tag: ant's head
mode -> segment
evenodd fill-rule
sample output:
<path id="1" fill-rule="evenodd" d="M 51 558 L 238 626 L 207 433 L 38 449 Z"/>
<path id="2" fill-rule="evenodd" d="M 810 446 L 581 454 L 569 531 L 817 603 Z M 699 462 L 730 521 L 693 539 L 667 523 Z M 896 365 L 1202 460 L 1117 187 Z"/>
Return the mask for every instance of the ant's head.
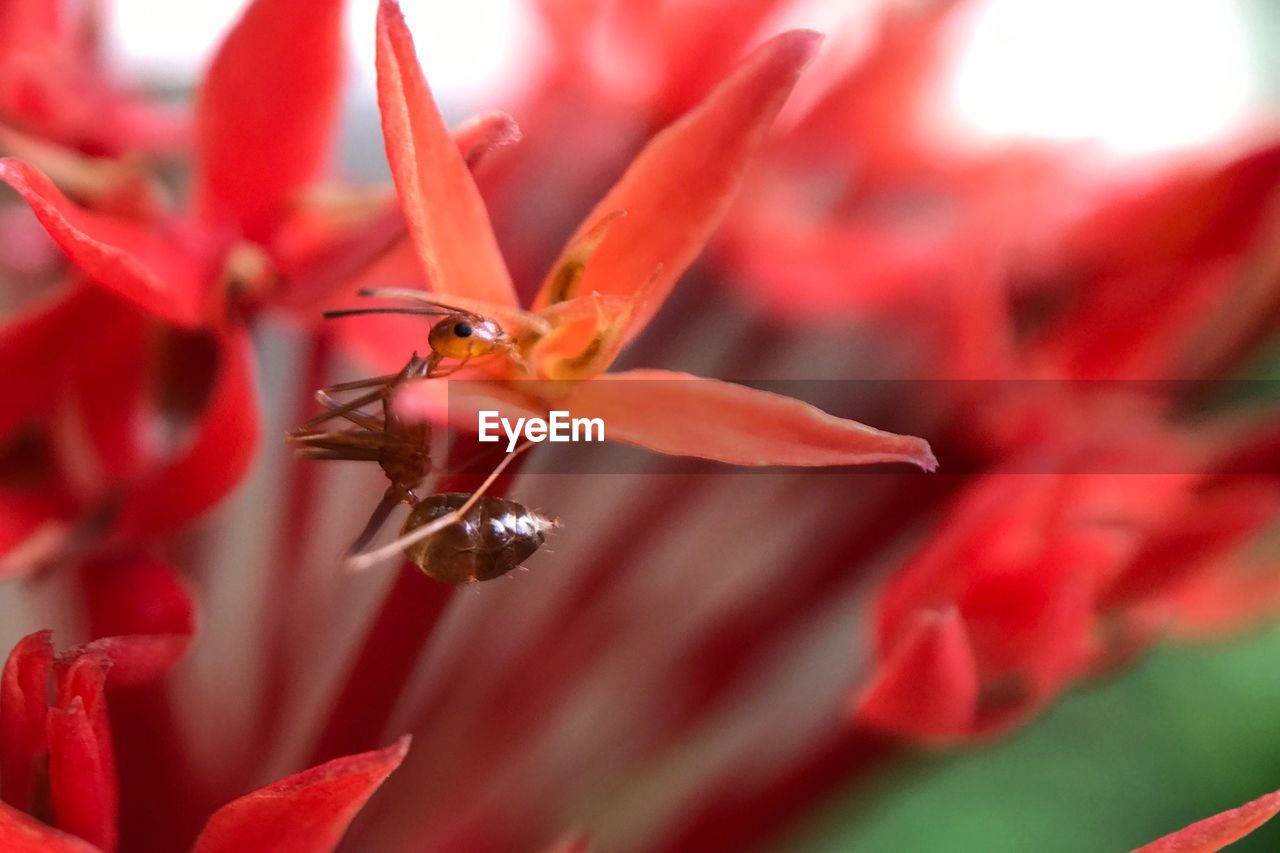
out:
<path id="1" fill-rule="evenodd" d="M 499 324 L 480 315 L 463 312 L 458 312 L 447 315 L 433 327 L 429 335 L 428 342 L 433 353 L 445 358 L 464 360 L 486 356 L 511 347 L 511 341 Z"/>

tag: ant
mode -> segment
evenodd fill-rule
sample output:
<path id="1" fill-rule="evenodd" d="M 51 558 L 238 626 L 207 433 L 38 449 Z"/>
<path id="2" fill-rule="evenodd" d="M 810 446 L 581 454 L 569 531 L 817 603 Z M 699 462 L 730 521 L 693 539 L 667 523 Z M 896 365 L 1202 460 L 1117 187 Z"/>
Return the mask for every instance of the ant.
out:
<path id="1" fill-rule="evenodd" d="M 544 543 L 547 531 L 558 527 L 560 522 L 511 500 L 484 494 L 511 462 L 531 445 L 527 442 L 506 456 L 474 493 L 442 493 L 419 497 L 417 491 L 431 470 L 429 424 L 424 421 L 407 422 L 394 412 L 393 397 L 409 381 L 450 375 L 472 359 L 499 353 L 518 356 L 515 342 L 496 321 L 466 309 L 438 302 L 418 291 L 361 291 L 361 295 L 413 298 L 428 305 L 421 308 L 371 308 L 325 312 L 326 318 L 370 314 L 405 314 L 442 316 L 428 336 L 431 353 L 425 358 L 415 352 L 399 372 L 330 386 L 315 393 L 326 411 L 293 430 L 285 440 L 300 445 L 299 456 L 310 459 L 376 461 L 389 479 L 388 489 L 348 551 L 348 566 L 359 571 L 402 552 L 429 576 L 449 584 L 470 583 L 495 578 L 516 568 Z M 401 502 L 412 507 L 398 538 L 384 547 L 363 551 Z M 372 389 L 341 403 L 333 394 Z M 381 415 L 367 413 L 362 407 L 381 403 Z M 344 429 L 325 428 L 339 418 L 349 423 Z M 455 367 L 442 366 L 445 359 L 459 361 Z"/>

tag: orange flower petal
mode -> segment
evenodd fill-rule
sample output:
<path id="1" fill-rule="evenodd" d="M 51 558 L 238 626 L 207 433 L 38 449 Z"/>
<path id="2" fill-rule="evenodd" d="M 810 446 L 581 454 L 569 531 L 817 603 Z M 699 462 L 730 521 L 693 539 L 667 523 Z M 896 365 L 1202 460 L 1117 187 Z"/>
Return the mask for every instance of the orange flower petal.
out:
<path id="1" fill-rule="evenodd" d="M 624 336 L 635 314 L 646 302 L 648 291 L 647 286 L 632 297 L 605 296 L 594 294 L 555 304 L 538 315 L 552 324 L 552 331 L 537 341 L 528 354 L 534 374 L 540 378 L 552 380 L 577 380 L 593 378 L 604 372 L 615 360 L 624 342 Z"/>
<path id="2" fill-rule="evenodd" d="M 671 371 L 639 369 L 571 384 L 548 381 L 532 381 L 501 384 L 490 381 L 411 382 L 396 398 L 397 411 L 404 417 L 424 419 L 476 432 L 479 412 L 491 408 L 510 418 L 542 416 L 550 409 L 569 411 L 572 417 L 601 418 L 605 423 L 605 438 L 632 444 L 665 454 L 708 459 L 741 466 L 832 466 L 904 461 L 932 471 L 937 464 L 926 440 L 889 433 L 828 414 L 807 403 L 769 392 Z"/>
<path id="3" fill-rule="evenodd" d="M 473 116 L 452 130 L 452 136 L 468 167 L 474 170 L 480 161 L 496 149 L 514 144 L 521 139 L 521 132 L 517 123 L 511 116 L 500 111 L 493 111 Z"/>
<path id="4" fill-rule="evenodd" d="M 614 374 L 581 383 L 555 405 L 578 416 L 603 418 L 606 437 L 672 455 L 689 456 L 748 466 L 829 466 L 905 461 L 931 471 L 937 464 L 926 440 L 889 433 L 833 416 L 799 400 L 735 384 L 668 371 L 644 369 Z"/>
<path id="5" fill-rule="evenodd" d="M 614 223 L 585 271 L 577 292 L 628 295 L 643 285 L 659 266 L 663 269 L 653 284 L 653 298 L 637 317 L 629 336 L 633 337 L 659 307 L 679 277 L 699 253 L 732 200 L 742 176 L 799 75 L 815 51 L 820 37 L 809 31 L 792 31 L 776 37 L 757 50 L 696 108 L 653 138 L 618 182 L 586 218 L 549 275 L 534 306 L 548 305 L 562 268 L 582 237 L 615 211 L 624 210 L 628 214 Z"/>
<path id="6" fill-rule="evenodd" d="M 1265 795 L 1244 805 L 1197 822 L 1137 849 L 1133 853 L 1213 853 L 1247 835 L 1272 818 L 1280 809 L 1280 790 Z"/>
<path id="7" fill-rule="evenodd" d="M 387 156 L 408 226 L 432 290 L 439 294 L 457 295 L 508 305 L 516 305 L 514 289 L 500 253 L 482 199 L 464 159 L 440 115 L 417 60 L 413 44 L 397 2 L 382 0 L 378 10 L 376 59 L 379 105 Z"/>

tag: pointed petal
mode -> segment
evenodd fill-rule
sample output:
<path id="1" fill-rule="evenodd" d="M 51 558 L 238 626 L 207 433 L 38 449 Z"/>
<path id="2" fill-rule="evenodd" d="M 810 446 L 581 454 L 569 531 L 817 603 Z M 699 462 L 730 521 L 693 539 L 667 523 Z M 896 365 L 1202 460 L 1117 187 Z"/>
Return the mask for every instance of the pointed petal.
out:
<path id="1" fill-rule="evenodd" d="M 53 812 L 58 826 L 107 850 L 113 849 L 116 842 L 118 799 L 114 757 L 104 691 L 109 662 L 96 654 L 83 654 L 61 666 L 58 676 L 58 706 L 50 709 L 47 722 L 50 748 L 49 775 Z"/>
<path id="2" fill-rule="evenodd" d="M 9 853 L 100 853 L 99 849 L 85 841 L 48 826 L 5 804 L 0 802 L 0 848 Z"/>
<path id="3" fill-rule="evenodd" d="M 12 650 L 0 678 L 0 797 L 7 803 L 25 812 L 33 808 L 40 764 L 49 751 L 46 730 L 47 694 L 53 659 L 51 632 L 41 631 L 24 637 Z"/>
<path id="4" fill-rule="evenodd" d="M 604 376 L 578 384 L 562 403 L 576 416 L 603 418 L 607 438 L 634 444 L 662 453 L 703 458 L 739 465 L 762 466 L 825 466 L 866 464 L 880 462 L 908 462 L 930 471 L 937 465 L 926 440 L 894 434 L 833 416 L 799 400 L 730 383 L 663 370 L 636 370 Z"/>
<path id="5" fill-rule="evenodd" d="M 267 240 L 281 213 L 298 189 L 313 178 L 328 154 L 343 71 L 343 0 L 255 0 L 221 45 L 201 88 L 197 110 L 197 170 L 195 187 L 198 209 L 208 220 L 233 222 L 252 240 Z"/>
<path id="6" fill-rule="evenodd" d="M 122 511 L 118 529 L 123 536 L 140 535 L 176 526 L 208 510 L 240 482 L 255 456 L 260 428 L 253 347 L 247 330 L 235 326 L 220 333 L 220 364 L 215 386 L 193 438 L 185 451 L 152 473 L 132 491 L 130 499 Z"/>
<path id="7" fill-rule="evenodd" d="M 491 111 L 471 117 L 455 128 L 452 132 L 452 137 L 469 169 L 474 171 L 477 165 L 490 153 L 499 148 L 514 144 L 521 139 L 521 132 L 517 123 L 510 115 L 500 111 Z"/>
<path id="8" fill-rule="evenodd" d="M 820 36 L 809 31 L 792 31 L 776 37 L 757 50 L 699 106 L 656 136 L 584 221 L 544 285 L 534 307 L 549 304 L 559 271 L 578 239 L 615 210 L 625 210 L 628 216 L 615 222 L 585 271 L 579 292 L 627 295 L 643 284 L 660 265 L 663 270 L 653 285 L 653 297 L 635 321 L 631 336 L 641 330 L 700 251 L 731 202 L 745 170 L 806 63 L 815 52 Z"/>
<path id="9" fill-rule="evenodd" d="M 1135 850 L 1134 853 L 1214 853 L 1247 835 L 1272 818 L 1280 809 L 1280 790 L 1265 795 L 1244 805 L 1197 822 Z"/>
<path id="10" fill-rule="evenodd" d="M 286 778 L 231 802 L 213 815 L 195 844 L 195 853 L 235 853 L 239 851 L 273 849 L 281 838 L 288 838 L 290 849 L 321 852 L 331 850 L 338 844 L 352 819 L 390 773 L 398 767 L 408 750 L 409 740 L 407 736 L 384 749 L 337 759 Z"/>
<path id="11" fill-rule="evenodd" d="M 566 393 L 560 382 L 530 381 L 503 384 L 488 380 L 421 381 L 409 383 L 396 397 L 396 410 L 404 418 L 427 420 L 476 433 L 480 411 L 492 410 L 509 419 L 544 417 L 549 407 L 569 412 L 571 416 L 603 419 L 606 439 L 625 442 L 664 454 L 714 460 L 734 465 L 815 467 L 907 461 L 931 472 L 938 465 L 926 440 L 890 433 L 830 415 L 802 401 L 739 385 L 670 371 L 633 370 L 579 382 Z"/>
<path id="12" fill-rule="evenodd" d="M 100 654 L 111 662 L 108 678 L 110 686 L 133 686 L 153 680 L 168 672 L 187 650 L 195 631 L 196 615 L 191 592 L 170 565 L 140 553 L 99 555 L 85 563 L 84 570 L 88 592 L 88 604 L 91 636 L 95 638 L 79 651 Z"/>
<path id="13" fill-rule="evenodd" d="M 432 290 L 439 294 L 457 295 L 515 306 L 515 293 L 495 239 L 482 199 L 464 159 L 440 115 L 417 60 L 411 38 L 398 5 L 391 0 L 381 0 L 377 22 L 377 61 L 378 95 L 387 156 L 408 226 Z"/>
<path id="14" fill-rule="evenodd" d="M 184 326 L 198 326 L 203 316 L 204 281 L 192 259 L 158 234 L 125 222 L 80 208 L 65 197 L 46 176 L 28 164 L 7 158 L 0 160 L 0 179 L 17 191 L 70 261 L 95 283 L 167 321 Z"/>
<path id="15" fill-rule="evenodd" d="M 978 678 L 975 660 L 968 636 L 958 610 L 951 608 L 943 612 L 924 614 L 913 632 L 879 669 L 874 679 L 855 702 L 854 715 L 859 722 L 880 729 L 915 737 L 946 738 L 962 736 L 970 730 L 975 720 L 978 700 Z"/>
<path id="16" fill-rule="evenodd" d="M 378 9 L 378 99 L 388 160 L 412 238 L 433 291 L 515 306 L 516 296 L 476 184 L 437 108 L 413 50 L 413 42 L 398 5 L 391 0 L 382 0 Z"/>

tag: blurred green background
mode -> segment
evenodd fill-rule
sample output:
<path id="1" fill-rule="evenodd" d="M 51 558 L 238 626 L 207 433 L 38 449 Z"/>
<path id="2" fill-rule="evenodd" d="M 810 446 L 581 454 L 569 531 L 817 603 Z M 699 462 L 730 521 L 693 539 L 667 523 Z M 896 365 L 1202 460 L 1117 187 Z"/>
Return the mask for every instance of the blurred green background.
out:
<path id="1" fill-rule="evenodd" d="M 838 794 L 814 819 L 780 847 L 790 851 L 945 851 L 959 853 L 1126 851 L 1218 811 L 1232 808 L 1280 786 L 1280 626 L 1271 626 L 1229 643 L 1161 649 L 1118 677 L 1077 690 L 1038 721 L 1006 741 L 975 752 L 922 757 L 854 793 Z M 1279 818 L 1230 848 L 1233 852 L 1280 850 Z"/>

